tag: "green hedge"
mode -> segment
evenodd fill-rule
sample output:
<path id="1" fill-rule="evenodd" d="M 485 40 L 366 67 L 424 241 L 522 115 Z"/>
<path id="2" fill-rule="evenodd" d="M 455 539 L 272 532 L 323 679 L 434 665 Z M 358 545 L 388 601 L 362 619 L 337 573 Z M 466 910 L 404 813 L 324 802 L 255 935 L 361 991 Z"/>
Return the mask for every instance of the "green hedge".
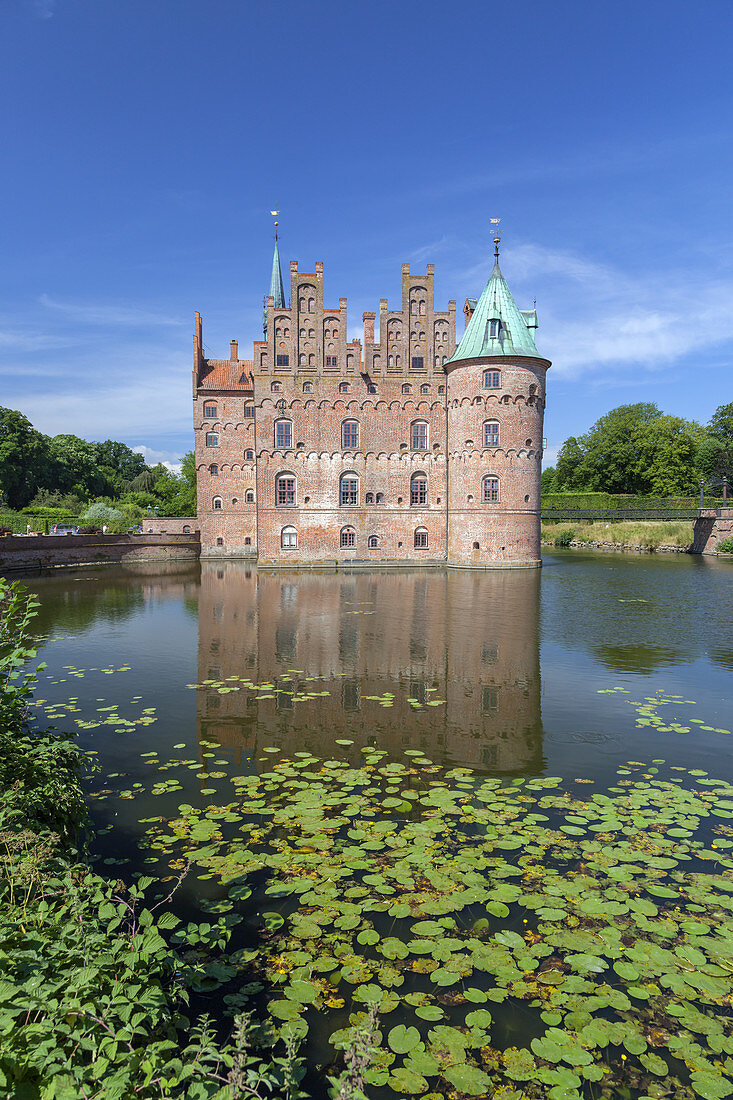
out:
<path id="1" fill-rule="evenodd" d="M 652 501 L 657 502 L 661 499 L 637 495 L 612 494 L 599 492 L 560 492 L 542 494 L 541 505 L 543 509 L 558 508 L 585 508 L 592 509 L 641 508 L 649 507 Z M 670 507 L 686 508 L 699 506 L 699 494 L 664 498 Z M 722 500 L 705 495 L 705 507 L 716 507 L 722 504 Z"/>
<path id="2" fill-rule="evenodd" d="M 36 514 L 32 515 L 21 513 L 0 513 L 0 527 L 8 527 L 16 534 L 25 534 L 28 525 L 33 533 L 48 533 L 54 524 L 77 525 L 84 525 L 78 517 L 61 514 L 55 514 L 56 510 L 49 509 L 44 511 L 54 512 L 53 516 L 49 517 L 43 514 Z"/>

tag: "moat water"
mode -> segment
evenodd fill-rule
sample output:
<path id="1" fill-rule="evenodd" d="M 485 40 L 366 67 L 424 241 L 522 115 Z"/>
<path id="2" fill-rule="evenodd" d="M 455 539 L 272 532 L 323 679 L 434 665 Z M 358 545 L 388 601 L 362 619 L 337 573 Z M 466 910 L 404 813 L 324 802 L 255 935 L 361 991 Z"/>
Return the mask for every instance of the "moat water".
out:
<path id="1" fill-rule="evenodd" d="M 127 878 L 141 871 L 168 879 L 184 862 L 167 859 L 159 833 L 182 814 L 205 824 L 242 798 L 242 783 L 261 784 L 260 820 L 292 820 L 276 768 L 308 767 L 294 797 L 310 784 L 316 795 L 304 807 L 304 821 L 330 803 L 328 775 L 355 774 L 366 760 L 391 783 L 380 812 L 391 829 L 410 827 L 408 796 L 420 799 L 430 817 L 452 783 L 468 796 L 478 783 L 485 804 L 495 790 L 537 792 L 546 777 L 558 777 L 574 799 L 612 790 L 620 799 L 639 767 L 646 768 L 636 806 L 657 775 L 733 777 L 733 565 L 684 555 L 624 555 L 564 551 L 545 555 L 543 570 L 488 572 L 407 570 L 379 573 L 264 573 L 235 562 L 108 567 L 26 578 L 40 600 L 43 670 L 37 689 L 38 721 L 74 730 L 100 766 L 88 782 L 101 868 Z M 264 913 L 292 916 L 291 888 L 265 897 L 263 876 L 249 901 L 231 901 L 210 857 L 201 858 L 176 895 L 179 909 L 188 919 L 242 908 L 248 932 L 237 931 L 236 945 L 257 945 Z M 328 1037 L 348 1023 L 347 982 L 400 987 L 404 973 L 361 958 L 364 977 L 347 976 L 310 1022 L 309 1051 L 320 1066 L 333 1056 Z M 373 927 L 394 938 L 406 913 L 450 913 L 449 903 L 417 900 L 418 879 L 381 880 L 386 864 L 377 862 L 365 880 L 382 893 L 363 910 L 384 911 L 380 896 L 413 890 L 382 930 L 374 914 Z M 501 1047 L 526 1044 L 541 1033 L 517 983 L 517 1000 L 493 1006 Z M 341 818 L 319 824 L 311 844 L 280 827 L 278 852 L 292 842 L 293 867 L 321 845 L 325 860 L 350 822 Z M 305 922 L 297 933 L 308 950 L 285 952 L 276 980 L 290 971 L 303 978 L 303 959 L 329 938 Z M 528 860 L 548 842 L 529 818 L 500 844 L 508 860 L 524 842 Z M 466 1012 L 461 996 L 438 996 L 423 976 L 433 1020 Z M 432 1064 L 424 1053 L 393 1078 L 392 1095 L 411 1072 L 412 1095 Z M 371 821 L 375 811 L 355 803 L 355 780 L 350 778 L 343 811 L 352 822 Z M 439 1059 L 441 1046 L 412 1015 L 408 996 L 387 1023 L 416 1023 Z M 347 833 L 372 853 L 385 845 L 365 828 Z M 256 865 L 250 822 L 249 849 L 234 851 L 239 870 Z M 217 1016 L 222 998 L 213 990 L 203 1005 Z M 690 836 L 698 821 L 687 816 L 675 835 Z M 351 909 L 335 927 L 361 928 Z M 418 961 L 404 989 L 424 989 L 408 983 L 428 972 Z M 519 911 L 507 918 L 523 934 L 528 922 Z M 565 833 L 582 834 L 577 808 Z M 338 905 L 332 890 L 312 905 Z M 355 899 L 368 893 L 363 882 L 346 893 Z M 645 1086 L 639 1077 L 627 1095 L 641 1095 Z M 446 840 L 446 867 L 454 857 L 454 842 Z M 476 1025 L 476 1050 L 489 1041 Z M 367 789 L 378 803 L 385 793 L 373 785 Z M 616 879 L 604 896 L 621 897 Z M 429 787 L 445 791 L 431 806 Z M 474 1054 L 469 1069 L 490 1064 Z M 729 802 L 717 816 L 732 818 Z"/>
<path id="2" fill-rule="evenodd" d="M 733 566 L 685 555 L 622 555 L 565 551 L 545 555 L 543 571 L 474 572 L 421 570 L 377 573 L 262 573 L 238 563 L 171 564 L 97 568 L 25 579 L 41 600 L 39 628 L 46 638 L 39 656 L 48 664 L 37 693 L 53 708 L 74 696 L 79 710 L 54 723 L 65 728 L 112 712 L 131 722 L 152 706 L 155 720 L 121 735 L 114 723 L 79 732 L 83 747 L 96 749 L 105 767 L 135 768 L 140 750 L 164 752 L 183 740 L 191 749 L 207 738 L 235 756 L 240 766 L 254 767 L 264 746 L 329 756 L 338 738 L 354 740 L 348 755 L 357 760 L 362 747 L 375 744 L 394 756 L 416 747 L 437 761 L 499 776 L 574 775 L 602 779 L 631 754 L 674 757 L 677 763 L 727 770 L 733 757 L 730 740 L 698 725 L 687 734 L 660 734 L 655 727 L 638 727 L 630 703 L 663 692 L 693 701 L 706 726 L 729 726 L 733 718 Z M 203 681 L 231 686 L 235 675 L 272 690 L 224 690 Z M 294 702 L 308 690 L 322 694 Z M 631 693 L 598 694 L 620 688 Z"/>

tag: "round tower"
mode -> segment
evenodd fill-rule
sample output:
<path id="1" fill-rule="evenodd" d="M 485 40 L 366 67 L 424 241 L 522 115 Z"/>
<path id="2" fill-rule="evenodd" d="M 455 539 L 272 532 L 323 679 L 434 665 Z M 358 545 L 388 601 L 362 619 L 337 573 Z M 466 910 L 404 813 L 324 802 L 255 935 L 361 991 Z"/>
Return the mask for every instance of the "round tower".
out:
<path id="1" fill-rule="evenodd" d="M 467 327 L 455 352 L 446 365 L 448 437 L 448 563 L 457 566 L 531 567 L 540 565 L 540 488 L 546 372 L 551 364 L 537 351 L 533 333 L 537 326 L 536 310 L 519 311 L 499 267 L 499 241 L 496 237 L 494 269 L 478 302 L 469 299 L 466 304 Z"/>

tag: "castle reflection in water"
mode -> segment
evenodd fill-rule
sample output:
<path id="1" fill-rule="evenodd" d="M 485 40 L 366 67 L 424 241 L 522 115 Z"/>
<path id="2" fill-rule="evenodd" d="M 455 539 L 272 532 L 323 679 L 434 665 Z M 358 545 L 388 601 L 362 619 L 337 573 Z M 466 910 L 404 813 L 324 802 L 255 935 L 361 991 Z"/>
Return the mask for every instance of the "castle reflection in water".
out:
<path id="1" fill-rule="evenodd" d="M 271 698 L 260 698 L 246 689 L 223 694 L 202 687 L 197 693 L 198 739 L 212 741 L 244 758 L 256 758 L 266 746 L 278 746 L 288 754 L 305 749 L 321 757 L 346 756 L 354 762 L 363 746 L 376 745 L 399 757 L 408 748 L 422 750 L 434 760 L 494 773 L 538 773 L 543 765 L 540 702 L 539 626 L 539 571 L 483 573 L 414 570 L 389 573 L 266 573 L 235 562 L 203 562 L 199 600 L 199 682 L 236 676 L 274 685 Z M 322 691 L 330 694 L 300 702 L 293 702 L 294 685 L 302 691 Z M 393 706 L 385 707 L 371 697 L 389 694 L 394 695 Z M 350 749 L 333 746 L 338 737 L 354 741 Z M 407 699 L 424 704 L 416 710 Z"/>

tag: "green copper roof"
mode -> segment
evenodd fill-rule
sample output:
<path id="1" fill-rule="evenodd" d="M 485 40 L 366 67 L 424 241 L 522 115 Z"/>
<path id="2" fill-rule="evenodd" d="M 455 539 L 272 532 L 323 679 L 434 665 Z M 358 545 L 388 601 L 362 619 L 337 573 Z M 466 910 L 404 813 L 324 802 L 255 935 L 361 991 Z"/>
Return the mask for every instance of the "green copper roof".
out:
<path id="1" fill-rule="evenodd" d="M 537 327 L 536 311 L 519 311 L 500 269 L 497 258 L 486 287 L 476 305 L 463 337 L 448 363 L 482 357 L 515 355 L 542 358 L 535 345 L 532 329 Z M 492 326 L 491 321 L 500 322 Z"/>
<path id="2" fill-rule="evenodd" d="M 278 244 L 278 240 L 276 235 L 272 266 L 271 281 L 269 293 L 274 299 L 274 304 L 275 308 L 285 308 L 285 299 Z M 265 307 L 263 314 L 263 327 L 266 334 L 267 329 L 267 313 Z"/>

